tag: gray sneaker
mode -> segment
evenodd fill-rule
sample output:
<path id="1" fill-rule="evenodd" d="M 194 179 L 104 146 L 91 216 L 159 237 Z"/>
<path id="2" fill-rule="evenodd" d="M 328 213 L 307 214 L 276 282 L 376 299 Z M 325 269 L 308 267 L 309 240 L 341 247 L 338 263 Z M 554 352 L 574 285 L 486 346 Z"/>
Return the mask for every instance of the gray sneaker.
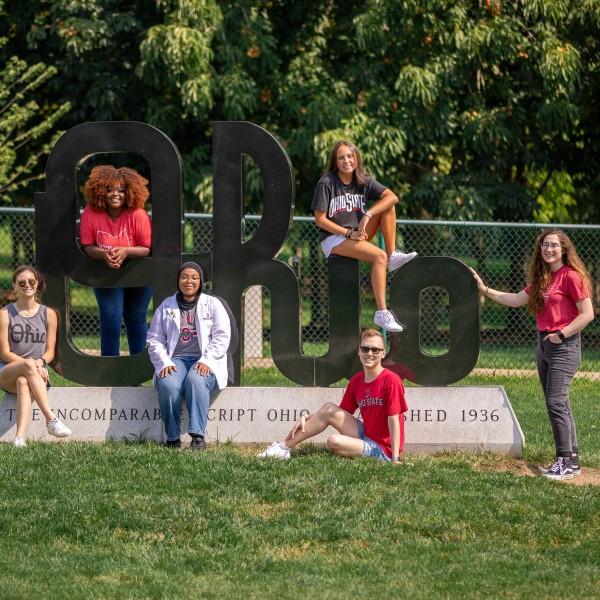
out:
<path id="1" fill-rule="evenodd" d="M 553 465 L 546 469 L 542 469 L 542 476 L 552 480 L 567 480 L 573 478 L 573 471 L 571 467 L 570 462 L 567 458 L 561 457 L 557 457 L 556 461 Z"/>
<path id="2" fill-rule="evenodd" d="M 397 322 L 392 312 L 388 310 L 380 310 L 376 312 L 374 318 L 374 323 L 386 331 L 392 333 L 399 333 L 404 331 L 404 326 Z"/>
<path id="3" fill-rule="evenodd" d="M 61 421 L 55 418 L 47 423 L 47 430 L 50 435 L 61 438 L 71 436 L 72 432 L 69 428 L 64 425 Z"/>
<path id="4" fill-rule="evenodd" d="M 388 258 L 387 268 L 389 272 L 395 271 L 413 259 L 417 256 L 417 252 L 403 253 L 396 249 Z"/>

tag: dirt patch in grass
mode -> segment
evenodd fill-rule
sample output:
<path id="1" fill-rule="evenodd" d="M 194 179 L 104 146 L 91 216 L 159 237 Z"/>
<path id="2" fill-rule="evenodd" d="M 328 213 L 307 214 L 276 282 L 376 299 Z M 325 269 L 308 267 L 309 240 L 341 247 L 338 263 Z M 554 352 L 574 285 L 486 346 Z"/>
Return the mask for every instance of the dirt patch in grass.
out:
<path id="1" fill-rule="evenodd" d="M 495 463 L 479 464 L 474 467 L 480 471 L 484 471 L 509 472 L 516 476 L 524 476 L 533 477 L 540 476 L 539 466 L 533 463 L 529 463 L 522 459 L 513 459 Z M 589 485 L 600 486 L 600 469 L 582 467 L 580 475 L 576 476 L 569 480 L 560 481 L 565 484 L 582 486 Z"/>

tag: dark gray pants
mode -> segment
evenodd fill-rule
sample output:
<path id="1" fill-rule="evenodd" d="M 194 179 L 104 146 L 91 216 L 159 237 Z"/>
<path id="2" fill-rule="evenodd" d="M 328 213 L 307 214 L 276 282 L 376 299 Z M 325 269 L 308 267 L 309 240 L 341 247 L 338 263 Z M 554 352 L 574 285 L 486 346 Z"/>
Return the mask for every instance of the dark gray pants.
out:
<path id="1" fill-rule="evenodd" d="M 560 344 L 554 344 L 549 341 L 543 341 L 544 334 L 538 331 L 537 362 L 537 368 L 540 380 L 544 393 L 547 409 L 553 432 L 557 456 L 570 457 L 574 447 L 577 447 L 576 429 L 569 401 L 569 390 L 571 382 L 580 363 L 581 357 L 581 339 L 579 333 L 568 338 Z"/>

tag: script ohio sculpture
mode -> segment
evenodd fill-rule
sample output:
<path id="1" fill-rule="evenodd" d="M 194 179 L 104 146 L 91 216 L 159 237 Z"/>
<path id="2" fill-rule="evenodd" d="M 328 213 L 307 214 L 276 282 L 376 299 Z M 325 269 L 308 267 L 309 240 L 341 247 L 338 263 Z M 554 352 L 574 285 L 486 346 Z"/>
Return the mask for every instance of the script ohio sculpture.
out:
<path id="1" fill-rule="evenodd" d="M 285 376 L 304 386 L 327 386 L 359 370 L 355 351 L 360 328 L 360 303 L 358 262 L 342 258 L 331 259 L 328 270 L 329 294 L 329 351 L 322 357 L 305 356 L 301 349 L 301 303 L 299 283 L 291 267 L 276 258 L 290 231 L 294 206 L 294 182 L 291 162 L 279 142 L 263 128 L 247 122 L 214 122 L 213 135 L 213 252 L 199 255 L 182 253 L 182 203 L 181 158 L 175 145 L 162 131 L 140 122 L 101 122 L 78 125 L 65 133 L 56 144 L 46 166 L 46 191 L 36 195 L 35 227 L 37 264 L 47 277 L 46 303 L 57 308 L 61 318 L 59 353 L 63 376 L 73 381 L 93 386 L 123 386 L 140 384 L 152 377 L 152 368 L 146 353 L 117 357 L 98 357 L 80 352 L 72 342 L 70 318 L 69 281 L 92 287 L 152 286 L 155 307 L 174 290 L 174 275 L 183 260 L 195 260 L 203 266 L 216 294 L 226 299 L 241 326 L 243 293 L 251 285 L 263 285 L 271 294 L 271 351 L 274 364 Z M 450 257 L 419 257 L 394 274 L 391 286 L 391 306 L 407 326 L 407 331 L 394 338 L 385 364 L 410 375 L 419 384 L 444 385 L 460 380 L 471 371 L 477 360 L 479 348 L 479 316 L 477 287 L 465 264 Z M 140 154 L 149 164 L 153 225 L 152 256 L 131 262 L 116 271 L 86 256 L 77 245 L 77 222 L 79 211 L 76 174 L 78 166 L 91 154 L 122 152 Z M 445 289 L 449 298 L 449 351 L 441 356 L 429 356 L 420 351 L 420 293 L 431 286 Z M 243 200 L 242 155 L 249 155 L 261 169 L 264 192 L 262 218 L 254 237 L 242 242 Z M 240 382 L 240 348 L 234 358 L 236 384 Z"/>

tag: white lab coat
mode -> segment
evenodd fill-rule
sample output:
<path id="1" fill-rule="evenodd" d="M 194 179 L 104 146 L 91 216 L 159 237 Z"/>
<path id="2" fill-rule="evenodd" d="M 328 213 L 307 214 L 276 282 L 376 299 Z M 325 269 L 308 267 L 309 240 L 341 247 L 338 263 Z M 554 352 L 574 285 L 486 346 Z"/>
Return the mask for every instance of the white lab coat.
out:
<path id="1" fill-rule="evenodd" d="M 227 367 L 227 352 L 231 336 L 229 316 L 222 303 L 219 299 L 209 295 L 201 293 L 196 306 L 196 321 L 201 355 L 198 360 L 207 365 L 215 375 L 219 389 L 226 388 L 228 376 Z M 148 350 L 151 361 L 155 369 L 155 378 L 166 366 L 175 366 L 171 359 L 180 335 L 180 311 L 175 294 L 164 300 L 154 313 L 147 336 Z"/>

